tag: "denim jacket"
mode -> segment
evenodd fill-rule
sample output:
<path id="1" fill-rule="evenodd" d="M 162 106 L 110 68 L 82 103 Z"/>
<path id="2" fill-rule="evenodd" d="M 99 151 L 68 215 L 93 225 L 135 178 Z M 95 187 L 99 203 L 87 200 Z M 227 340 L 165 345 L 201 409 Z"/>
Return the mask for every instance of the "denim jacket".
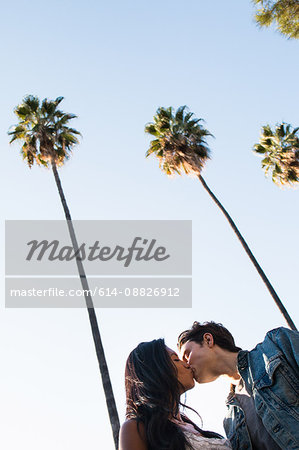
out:
<path id="1" fill-rule="evenodd" d="M 245 384 L 247 391 L 253 397 L 256 411 L 260 417 L 266 429 L 278 446 L 285 450 L 299 450 L 299 332 L 280 327 L 268 332 L 263 342 L 259 344 L 251 351 L 240 351 L 238 355 L 238 370 Z M 246 424 L 244 413 L 232 391 L 226 402 L 228 410 L 224 423 L 224 427 L 233 449 L 252 450 L 252 445 Z"/>

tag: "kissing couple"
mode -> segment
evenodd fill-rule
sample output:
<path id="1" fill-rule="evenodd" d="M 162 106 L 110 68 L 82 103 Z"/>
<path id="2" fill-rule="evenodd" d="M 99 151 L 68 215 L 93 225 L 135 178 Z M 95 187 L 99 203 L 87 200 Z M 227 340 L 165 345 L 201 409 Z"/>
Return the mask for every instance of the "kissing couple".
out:
<path id="1" fill-rule="evenodd" d="M 120 450 L 195 450 L 199 449 L 222 450 L 230 449 L 253 450 L 294 450 L 299 448 L 299 333 L 282 327 L 269 331 L 264 340 L 251 351 L 243 350 L 236 346 L 232 334 L 221 324 L 213 322 L 194 322 L 192 327 L 178 335 L 177 352 L 167 347 L 163 339 L 140 343 L 130 354 L 127 360 L 125 372 L 126 400 L 127 405 L 126 420 L 120 430 Z M 203 430 L 182 412 L 182 405 L 180 398 L 183 393 L 193 388 L 196 383 L 210 383 L 223 375 L 229 376 L 231 383 L 231 390 L 226 402 L 227 414 L 224 420 L 224 427 L 227 438 L 211 431 Z"/>

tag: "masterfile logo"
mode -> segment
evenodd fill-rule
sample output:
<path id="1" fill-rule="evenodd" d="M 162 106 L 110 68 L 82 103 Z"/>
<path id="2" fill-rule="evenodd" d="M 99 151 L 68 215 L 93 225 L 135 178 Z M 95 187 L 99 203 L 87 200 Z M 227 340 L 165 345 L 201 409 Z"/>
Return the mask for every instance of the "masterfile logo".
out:
<path id="1" fill-rule="evenodd" d="M 30 261 L 35 257 L 40 262 L 45 256 L 51 261 L 59 260 L 60 261 L 70 261 L 76 258 L 82 260 L 94 261 L 98 260 L 103 261 L 108 261 L 114 258 L 118 261 L 124 261 L 124 268 L 129 266 L 133 258 L 137 261 L 148 261 L 152 259 L 158 262 L 163 261 L 171 256 L 166 253 L 166 248 L 162 246 L 156 246 L 156 239 L 151 239 L 148 244 L 148 239 L 143 239 L 140 237 L 136 237 L 131 245 L 127 248 L 117 245 L 113 248 L 104 245 L 100 246 L 99 240 L 90 246 L 84 242 L 76 250 L 71 246 L 60 246 L 60 243 L 57 239 L 50 242 L 46 240 L 41 241 L 33 240 L 26 244 L 31 247 L 25 260 Z"/>

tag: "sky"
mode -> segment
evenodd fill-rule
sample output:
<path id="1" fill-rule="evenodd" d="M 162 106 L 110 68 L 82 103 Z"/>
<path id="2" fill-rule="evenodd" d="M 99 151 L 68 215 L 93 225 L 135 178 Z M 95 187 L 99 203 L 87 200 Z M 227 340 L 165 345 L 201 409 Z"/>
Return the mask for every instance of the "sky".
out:
<path id="1" fill-rule="evenodd" d="M 253 20 L 253 6 L 249 0 L 241 2 L 236 0 L 207 2 L 201 0 L 128 1 L 22 1 L 2 4 L 0 35 L 2 100 L 0 110 L 2 162 L 1 167 L 1 237 L 2 241 L 0 338 L 1 342 L 1 447 L 6 449 L 45 450 L 113 449 L 113 442 L 86 310 L 82 309 L 5 309 L 4 276 L 4 220 L 9 219 L 64 219 L 63 212 L 52 173 L 43 168 L 28 169 L 19 154 L 18 145 L 9 146 L 7 131 L 17 121 L 12 110 L 28 94 L 51 98 L 63 95 L 62 109 L 79 115 L 73 126 L 81 131 L 83 138 L 72 157 L 59 172 L 73 219 L 121 220 L 176 219 L 192 220 L 193 260 L 193 307 L 180 309 L 96 309 L 121 422 L 125 414 L 124 368 L 127 355 L 139 342 L 164 337 L 168 346 L 174 348 L 179 333 L 197 321 L 212 320 L 223 323 L 233 334 L 238 346 L 249 350 L 264 338 L 266 331 L 286 324 L 264 285 L 223 216 L 196 179 L 181 177 L 169 179 L 159 170 L 157 160 L 144 158 L 149 142 L 143 128 L 159 107 L 187 105 L 215 137 L 209 141 L 213 156 L 202 173 L 206 181 L 231 214 L 295 322 L 299 323 L 298 294 L 298 190 L 280 189 L 264 176 L 259 157 L 253 154 L 252 147 L 258 141 L 261 126 L 284 121 L 298 127 L 298 42 L 288 40 L 271 29 L 258 29 Z M 221 379 L 214 383 L 197 386 L 187 394 L 186 403 L 196 409 L 202 417 L 203 428 L 223 433 L 222 423 L 229 386 L 228 380 Z"/>

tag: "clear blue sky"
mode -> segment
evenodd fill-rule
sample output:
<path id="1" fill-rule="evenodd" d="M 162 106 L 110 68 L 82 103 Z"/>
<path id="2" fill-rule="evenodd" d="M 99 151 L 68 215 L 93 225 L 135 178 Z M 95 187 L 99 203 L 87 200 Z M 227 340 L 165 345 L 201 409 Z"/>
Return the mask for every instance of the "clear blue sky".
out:
<path id="1" fill-rule="evenodd" d="M 187 105 L 197 116 L 205 119 L 207 128 L 216 136 L 210 143 L 213 153 L 203 175 L 230 212 L 277 290 L 295 322 L 299 323 L 298 296 L 298 228 L 299 222 L 298 191 L 279 189 L 263 176 L 259 159 L 250 150 L 258 138 L 261 125 L 285 121 L 298 127 L 298 42 L 287 40 L 271 30 L 258 30 L 252 20 L 253 8 L 250 1 L 156 1 L 51 1 L 17 1 L 2 5 L 0 22 L 2 103 L 0 112 L 1 134 L 2 249 L 4 249 L 4 219 L 63 219 L 63 213 L 51 172 L 36 168 L 29 170 L 21 160 L 17 146 L 9 147 L 6 132 L 15 121 L 13 109 L 27 93 L 52 98 L 64 95 L 63 109 L 80 116 L 73 125 L 83 133 L 83 141 L 60 174 L 73 217 L 77 219 L 193 219 L 193 308 L 180 310 L 96 310 L 99 321 L 120 415 L 123 421 L 125 403 L 123 383 L 124 364 L 129 351 L 141 341 L 164 336 L 169 347 L 175 347 L 177 334 L 195 321 L 213 320 L 222 322 L 231 330 L 240 346 L 251 349 L 268 330 L 284 324 L 282 317 L 224 218 L 196 180 L 184 178 L 167 179 L 159 170 L 156 160 L 144 160 L 149 138 L 144 135 L 144 124 L 151 120 L 157 107 Z M 3 431 L 0 438 L 1 447 L 6 449 L 45 450 L 114 449 L 86 311 L 82 310 L 9 310 L 4 308 L 4 250 L 2 250 L 2 296 L 0 321 L 2 370 L 1 395 Z M 187 395 L 187 403 L 196 408 L 202 417 L 204 427 L 222 432 L 223 403 L 229 387 L 226 380 L 214 384 L 199 386 Z"/>

